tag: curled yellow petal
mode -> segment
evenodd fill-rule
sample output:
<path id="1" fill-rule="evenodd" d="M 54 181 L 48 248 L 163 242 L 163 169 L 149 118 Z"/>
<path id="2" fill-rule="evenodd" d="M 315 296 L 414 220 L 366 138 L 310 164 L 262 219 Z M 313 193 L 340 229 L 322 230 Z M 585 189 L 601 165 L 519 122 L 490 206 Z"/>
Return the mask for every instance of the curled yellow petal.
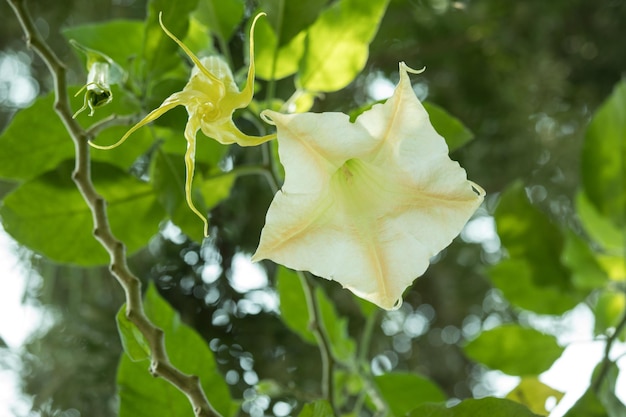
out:
<path id="1" fill-rule="evenodd" d="M 156 109 L 152 111 L 143 119 L 126 132 L 122 138 L 112 145 L 99 145 L 89 142 L 92 147 L 102 150 L 108 150 L 113 149 L 125 142 L 128 137 L 137 130 L 147 124 L 155 120 L 171 109 L 179 105 L 184 104 L 179 97 L 179 93 L 175 93 L 167 99 Z"/>
<path id="2" fill-rule="evenodd" d="M 162 11 L 159 14 L 159 22 L 163 31 L 173 40 L 177 43 L 194 63 L 199 70 L 208 78 L 215 82 L 219 85 L 222 82 L 216 76 L 206 69 L 199 58 L 181 41 L 171 32 L 167 29 L 162 20 Z"/>
<path id="3" fill-rule="evenodd" d="M 249 53 L 249 67 L 246 84 L 241 92 L 242 100 L 248 103 L 252 100 L 254 89 L 255 68 L 254 61 L 254 30 L 257 22 L 259 18 L 267 15 L 263 12 L 256 15 L 252 23 L 250 30 Z"/>

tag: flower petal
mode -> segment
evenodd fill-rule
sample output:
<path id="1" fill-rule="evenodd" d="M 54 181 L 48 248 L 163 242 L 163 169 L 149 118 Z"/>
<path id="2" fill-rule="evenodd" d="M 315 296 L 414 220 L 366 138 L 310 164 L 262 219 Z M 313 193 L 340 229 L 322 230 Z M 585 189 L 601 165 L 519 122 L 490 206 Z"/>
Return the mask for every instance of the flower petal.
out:
<path id="1" fill-rule="evenodd" d="M 205 214 L 201 213 L 194 204 L 192 198 L 192 186 L 195 168 L 196 138 L 197 131 L 199 130 L 199 123 L 196 118 L 190 117 L 186 126 L 184 134 L 187 142 L 187 149 L 184 157 L 186 168 L 185 191 L 185 195 L 186 201 L 190 209 L 202 220 L 204 227 L 203 231 L 205 237 L 208 237 L 208 229 L 209 225 Z"/>
<path id="2" fill-rule="evenodd" d="M 89 142 L 92 147 L 103 150 L 109 150 L 115 148 L 125 142 L 128 137 L 137 130 L 147 124 L 155 120 L 168 111 L 179 105 L 184 105 L 184 101 L 182 99 L 182 93 L 174 93 L 169 97 L 156 109 L 152 111 L 125 133 L 123 137 L 114 144 L 105 146 L 96 144 Z"/>
<path id="3" fill-rule="evenodd" d="M 229 118 L 220 123 L 202 123 L 201 129 L 204 134 L 222 144 L 226 145 L 236 143 L 241 146 L 245 147 L 250 146 L 255 146 L 276 138 L 276 134 L 271 134 L 263 136 L 251 136 L 244 133 L 239 130 L 231 119 Z"/>
<path id="4" fill-rule="evenodd" d="M 263 113 L 264 118 L 277 126 L 280 158 L 285 168 L 285 183 L 271 204 L 254 260 L 269 259 L 295 269 L 306 270 L 325 278 L 335 280 L 358 295 L 387 309 L 399 306 L 403 291 L 427 269 L 430 258 L 450 243 L 483 200 L 484 190 L 467 180 L 465 171 L 449 157 L 445 140 L 433 129 L 426 112 L 412 90 L 407 72 L 412 70 L 400 63 L 400 81 L 391 98 L 384 104 L 376 105 L 358 117 L 355 123 L 350 123 L 346 115 L 335 113 L 285 115 L 269 111 Z"/>

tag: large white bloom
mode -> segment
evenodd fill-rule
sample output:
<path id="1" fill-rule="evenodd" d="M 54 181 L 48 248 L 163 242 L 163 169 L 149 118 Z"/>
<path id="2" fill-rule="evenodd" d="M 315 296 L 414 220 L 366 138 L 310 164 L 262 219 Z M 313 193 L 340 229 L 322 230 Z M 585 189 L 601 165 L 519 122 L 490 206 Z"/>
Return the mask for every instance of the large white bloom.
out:
<path id="1" fill-rule="evenodd" d="M 263 114 L 264 118 L 277 127 L 280 159 L 285 169 L 285 182 L 270 206 L 258 249 L 252 260 L 270 259 L 293 269 L 309 271 L 316 275 L 337 281 L 357 295 L 387 309 L 399 305 L 404 290 L 427 269 L 431 257 L 450 244 L 483 200 L 484 189 L 467 180 L 465 170 L 449 158 L 446 142 L 434 129 L 424 108 L 413 91 L 407 71 L 417 72 L 400 63 L 400 80 L 393 95 L 383 104 L 375 105 L 351 123 L 347 115 L 340 113 L 316 113 L 283 114 L 267 110 Z"/>

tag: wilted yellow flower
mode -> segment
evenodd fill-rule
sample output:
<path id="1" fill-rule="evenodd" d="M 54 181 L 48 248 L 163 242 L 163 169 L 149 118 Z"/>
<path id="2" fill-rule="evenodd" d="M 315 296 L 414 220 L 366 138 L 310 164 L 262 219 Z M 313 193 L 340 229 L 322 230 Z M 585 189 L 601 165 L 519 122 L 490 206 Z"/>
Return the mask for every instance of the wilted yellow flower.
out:
<path id="1" fill-rule="evenodd" d="M 294 269 L 310 271 L 316 275 L 337 281 L 357 295 L 387 309 L 400 306 L 403 291 L 427 269 L 431 257 L 450 244 L 483 200 L 484 189 L 467 180 L 465 170 L 449 158 L 446 142 L 434 129 L 424 108 L 413 91 L 407 71 L 417 72 L 400 63 L 400 81 L 391 97 L 383 104 L 378 104 L 362 114 L 352 124 L 347 115 L 340 113 L 321 113 L 282 114 L 267 110 L 261 116 L 277 127 L 280 160 L 285 167 L 285 183 L 271 203 L 254 260 L 269 259 Z"/>
<path id="2" fill-rule="evenodd" d="M 191 209 L 204 223 L 204 234 L 208 236 L 208 223 L 205 216 L 196 208 L 191 198 L 191 189 L 195 166 L 196 136 L 199 129 L 207 136 L 223 144 L 231 144 L 236 143 L 242 146 L 254 146 L 275 138 L 275 135 L 257 136 L 246 135 L 237 128 L 232 119 L 232 115 L 236 109 L 247 107 L 252 99 L 254 91 L 254 42 L 253 35 L 256 22 L 265 13 L 260 13 L 255 18 L 251 26 L 250 33 L 249 68 L 246 83 L 242 91 L 239 91 L 230 68 L 222 58 L 215 56 L 200 59 L 164 26 L 159 15 L 159 21 L 164 32 L 180 46 L 195 64 L 188 82 L 182 91 L 172 94 L 162 104 L 129 130 L 117 143 L 107 146 L 91 144 L 95 148 L 105 150 L 115 148 L 125 141 L 131 134 L 143 126 L 155 120 L 171 109 L 180 105 L 185 106 L 189 117 L 184 133 L 187 143 L 187 149 L 185 154 L 186 174 L 185 193 L 187 203 Z"/>

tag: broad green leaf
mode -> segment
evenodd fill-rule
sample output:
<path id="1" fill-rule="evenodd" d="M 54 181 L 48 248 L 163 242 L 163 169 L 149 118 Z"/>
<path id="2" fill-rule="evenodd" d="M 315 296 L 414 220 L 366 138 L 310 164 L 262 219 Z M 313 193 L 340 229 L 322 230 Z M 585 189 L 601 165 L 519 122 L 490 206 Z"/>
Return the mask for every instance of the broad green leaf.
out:
<path id="1" fill-rule="evenodd" d="M 424 102 L 423 104 L 429 115 L 431 123 L 437 132 L 444 137 L 451 153 L 473 139 L 474 135 L 470 130 L 461 123 L 458 119 L 451 115 L 441 107 L 429 102 Z"/>
<path id="2" fill-rule="evenodd" d="M 496 369 L 510 375 L 529 376 L 535 376 L 550 368 L 554 361 L 559 358 L 564 349 L 558 345 L 555 337 L 544 334 L 536 330 L 522 327 L 518 325 L 510 324 L 482 332 L 478 337 L 464 346 L 465 353 L 472 359 L 483 364 L 492 369 Z"/>
<path id="3" fill-rule="evenodd" d="M 565 236 L 566 237 L 565 246 L 562 255 L 562 261 L 572 272 L 572 283 L 578 288 L 582 290 L 592 290 L 604 286 L 608 280 L 608 276 L 598 262 L 588 244 L 572 232 L 568 231 Z"/>
<path id="4" fill-rule="evenodd" d="M 180 55 L 179 46 L 165 34 L 159 24 L 159 13 L 162 13 L 164 26 L 180 39 L 185 39 L 189 25 L 189 15 L 196 7 L 199 0 L 179 0 L 175 1 L 163 0 L 151 0 L 148 4 L 148 14 L 146 20 L 144 44 L 142 57 L 144 65 L 144 71 L 149 81 L 158 80 L 163 74 L 181 64 L 183 60 Z"/>
<path id="5" fill-rule="evenodd" d="M 583 146 L 581 163 L 582 179 L 585 194 L 601 215 L 623 230 L 626 224 L 626 82 L 622 81 L 615 88 L 611 95 L 596 112 L 587 130 Z"/>
<path id="6" fill-rule="evenodd" d="M 506 299 L 521 308 L 543 314 L 559 315 L 569 310 L 580 302 L 580 297 L 561 291 L 558 287 L 554 286 L 544 287 L 538 287 L 533 280 L 533 271 L 532 267 L 528 261 L 523 259 L 506 259 L 488 269 L 488 273 L 489 277 L 495 286 L 502 292 Z"/>
<path id="7" fill-rule="evenodd" d="M 262 19 L 257 22 L 255 34 L 255 47 L 256 51 L 255 56 L 256 76 L 261 79 L 269 80 L 274 79 L 278 80 L 291 75 L 297 72 L 300 60 L 304 52 L 304 44 L 306 32 L 302 32 L 289 41 L 290 42 L 280 47 L 278 45 L 278 38 L 270 24 L 266 20 Z"/>
<path id="8" fill-rule="evenodd" d="M 600 293 L 593 307 L 595 318 L 595 328 L 594 330 L 596 335 L 606 334 L 607 330 L 616 327 L 626 311 L 626 294 L 622 291 L 611 289 L 606 289 Z M 619 337 L 623 339 L 626 337 L 626 329 L 624 329 Z"/>
<path id="9" fill-rule="evenodd" d="M 494 398 L 483 398 L 481 399 L 471 399 L 465 400 L 454 406 L 449 408 L 444 404 L 426 404 L 419 407 L 410 412 L 407 416 L 410 417 L 540 417 L 521 404 L 506 399 Z"/>
<path id="10" fill-rule="evenodd" d="M 601 214 L 593 204 L 585 193 L 581 191 L 576 195 L 576 210 L 581 222 L 587 233 L 609 253 L 614 254 L 622 254 L 624 249 L 624 241 L 623 232 L 617 227 L 606 217 Z"/>
<path id="11" fill-rule="evenodd" d="M 305 404 L 303 408 L 298 417 L 330 417 L 334 415 L 332 408 L 328 402 L 324 400 L 319 400 L 312 403 Z"/>
<path id="12" fill-rule="evenodd" d="M 181 371 L 198 376 L 209 400 L 214 408 L 224 416 L 234 416 L 237 406 L 231 398 L 228 388 L 216 365 L 212 352 L 202 337 L 182 322 L 178 315 L 159 295 L 154 286 L 150 286 L 145 297 L 145 312 L 154 323 L 165 332 L 165 343 L 170 361 Z M 148 372 L 149 361 L 133 362 L 125 353 L 118 368 L 117 381 L 120 402 L 119 417 L 170 417 L 193 416 L 193 411 L 187 397 L 164 379 L 154 377 Z"/>
<path id="13" fill-rule="evenodd" d="M 322 12 L 316 21 L 308 28 L 305 53 L 301 62 L 298 74 L 298 84 L 307 90 L 325 92 L 337 91 L 352 82 L 365 66 L 368 56 L 369 44 L 374 37 L 387 6 L 389 0 L 339 0 L 330 7 Z"/>
<path id="14" fill-rule="evenodd" d="M 281 318 L 287 326 L 304 340 L 312 344 L 317 344 L 316 339 L 309 327 L 309 314 L 305 294 L 302 288 L 301 282 L 296 272 L 279 265 L 277 269 L 276 280 L 276 284 L 279 294 Z"/>
<path id="15" fill-rule="evenodd" d="M 109 263 L 109 256 L 92 235 L 93 227 L 92 214 L 71 179 L 74 162 L 68 161 L 52 170 L 24 183 L 6 197 L 0 211 L 5 229 L 21 244 L 58 262 L 82 265 L 97 265 Z M 108 164 L 93 162 L 92 167 L 94 185 L 107 201 L 108 215 L 113 233 L 127 245 L 127 250 L 131 253 L 146 245 L 151 237 L 158 231 L 158 225 L 164 214 L 149 184 L 143 183 L 120 169 Z"/>
<path id="16" fill-rule="evenodd" d="M 245 2 L 242 0 L 203 0 L 198 2 L 198 7 L 194 15 L 199 21 L 208 26 L 211 31 L 222 40 L 224 44 L 231 38 L 244 16 L 244 10 Z"/>
<path id="17" fill-rule="evenodd" d="M 323 8 L 330 0 L 310 0 L 306 1 L 296 0 L 259 0 L 259 10 L 263 11 L 267 13 L 267 19 L 272 28 L 277 40 L 277 46 L 281 47 L 291 42 L 294 37 L 295 37 L 308 27 L 316 20 Z"/>
<path id="18" fill-rule="evenodd" d="M 53 109 L 53 94 L 48 95 L 37 99 L 32 106 L 17 112 L 10 124 L 0 137 L 0 177 L 18 180 L 26 180 L 36 177 L 42 173 L 54 168 L 62 161 L 73 157 L 75 152 L 73 144 L 64 126 Z"/>
<path id="19" fill-rule="evenodd" d="M 544 384 L 535 377 L 524 377 L 522 379 L 517 387 L 507 394 L 506 398 L 517 402 L 524 405 L 538 415 L 548 415 L 549 411 L 545 409 L 546 402 L 550 397 L 554 397 L 557 402 L 561 400 L 564 394 L 563 393 Z"/>
<path id="20" fill-rule="evenodd" d="M 536 293 L 536 302 L 531 305 L 520 305 L 519 298 L 509 287 L 517 287 L 521 285 L 510 279 L 499 279 L 498 286 L 513 303 L 540 313 L 560 314 L 576 305 L 578 301 L 582 299 L 584 294 L 578 292 L 572 283 L 570 273 L 560 260 L 564 244 L 563 236 L 557 226 L 553 225 L 545 215 L 530 204 L 523 187 L 519 181 L 508 188 L 502 195 L 495 213 L 498 234 L 512 261 L 525 262 Z M 545 304 L 548 298 L 552 302 L 554 290 L 560 292 L 565 300 L 557 306 Z M 545 291 L 547 299 L 542 299 Z M 520 295 L 525 298 L 527 292 Z M 489 275 L 494 275 L 492 270 Z M 501 269 L 495 271 L 501 273 Z"/>
<path id="21" fill-rule="evenodd" d="M 425 377 L 416 374 L 395 372 L 376 376 L 374 380 L 379 392 L 390 408 L 389 417 L 398 417 L 405 416 L 408 412 L 425 403 L 432 402 L 441 402 L 446 400 L 446 396 L 437 385 Z"/>
<path id="22" fill-rule="evenodd" d="M 67 40 L 73 39 L 85 46 L 103 53 L 107 55 L 121 66 L 128 70 L 129 61 L 137 56 L 142 50 L 144 39 L 144 25 L 142 21 L 120 20 L 115 20 L 102 23 L 91 24 L 69 27 L 61 31 Z M 81 55 L 81 59 L 85 58 Z"/>
<path id="23" fill-rule="evenodd" d="M 133 362 L 144 360 L 150 357 L 150 350 L 148 342 L 135 325 L 126 316 L 126 304 L 124 304 L 117 313 L 116 318 L 117 326 L 124 351 Z"/>

